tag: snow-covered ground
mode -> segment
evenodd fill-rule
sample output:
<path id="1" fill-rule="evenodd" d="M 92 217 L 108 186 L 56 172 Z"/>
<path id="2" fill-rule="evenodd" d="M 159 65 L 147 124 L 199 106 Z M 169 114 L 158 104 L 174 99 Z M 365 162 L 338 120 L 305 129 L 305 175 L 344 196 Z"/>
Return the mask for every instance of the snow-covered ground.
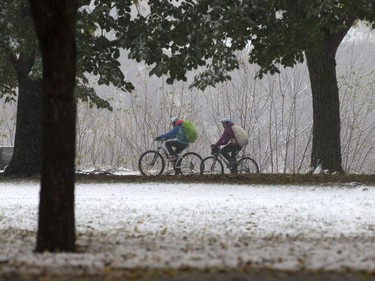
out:
<path id="1" fill-rule="evenodd" d="M 215 266 L 234 267 L 248 264 L 283 269 L 318 269 L 341 270 L 350 269 L 375 271 L 375 187 L 355 183 L 341 186 L 285 186 L 193 184 L 164 184 L 156 183 L 134 184 L 76 184 L 76 214 L 77 244 L 82 253 L 76 254 L 34 254 L 39 188 L 38 183 L 0 183 L 0 267 L 3 272 L 15 270 L 22 266 L 32 268 L 34 272 L 79 269 L 91 273 L 99 272 L 107 268 L 156 267 L 206 267 Z"/>

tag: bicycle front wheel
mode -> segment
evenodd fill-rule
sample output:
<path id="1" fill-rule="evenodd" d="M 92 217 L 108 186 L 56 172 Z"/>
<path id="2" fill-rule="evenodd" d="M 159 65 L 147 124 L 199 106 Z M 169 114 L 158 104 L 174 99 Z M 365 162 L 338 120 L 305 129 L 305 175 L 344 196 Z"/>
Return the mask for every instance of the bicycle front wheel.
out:
<path id="1" fill-rule="evenodd" d="M 256 162 L 256 161 L 249 157 L 244 157 L 240 159 L 237 164 L 237 173 L 242 174 L 252 174 L 259 173 L 259 168 Z"/>
<path id="2" fill-rule="evenodd" d="M 161 175 L 163 172 L 165 167 L 165 163 L 164 159 L 160 153 L 156 151 L 152 150 L 151 150 L 144 152 L 140 157 L 138 164 L 139 169 L 142 175 L 150 176 L 154 176 Z"/>
<path id="3" fill-rule="evenodd" d="M 200 166 L 202 161 L 202 157 L 198 154 L 194 152 L 189 152 L 182 155 L 182 156 L 178 161 L 176 164 L 176 171 L 177 171 L 183 175 L 187 175 L 198 174 L 200 173 Z"/>
<path id="4" fill-rule="evenodd" d="M 221 161 L 217 157 L 211 156 L 209 156 L 202 160 L 202 161 L 200 169 L 201 174 L 223 174 L 224 172 L 224 167 Z"/>

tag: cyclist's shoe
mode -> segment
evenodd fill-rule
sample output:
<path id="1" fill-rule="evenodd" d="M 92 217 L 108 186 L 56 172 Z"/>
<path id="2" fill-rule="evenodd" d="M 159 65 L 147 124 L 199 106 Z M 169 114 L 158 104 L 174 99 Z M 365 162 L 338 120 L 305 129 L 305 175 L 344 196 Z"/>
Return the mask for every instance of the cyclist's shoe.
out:
<path id="1" fill-rule="evenodd" d="M 232 166 L 234 167 L 230 167 L 230 172 L 233 173 L 237 173 L 237 166 Z"/>
<path id="2" fill-rule="evenodd" d="M 237 173 L 237 163 L 236 159 L 230 159 L 229 162 L 229 168 L 231 173 Z"/>

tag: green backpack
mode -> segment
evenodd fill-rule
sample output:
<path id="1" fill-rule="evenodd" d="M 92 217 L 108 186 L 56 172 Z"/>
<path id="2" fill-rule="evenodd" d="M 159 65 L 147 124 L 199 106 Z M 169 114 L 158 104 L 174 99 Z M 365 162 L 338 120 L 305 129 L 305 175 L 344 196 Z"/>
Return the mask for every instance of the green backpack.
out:
<path id="1" fill-rule="evenodd" d="M 190 143 L 194 143 L 197 139 L 198 137 L 198 133 L 196 128 L 192 122 L 188 120 L 184 120 L 182 124 L 182 127 L 185 135 L 186 141 Z"/>

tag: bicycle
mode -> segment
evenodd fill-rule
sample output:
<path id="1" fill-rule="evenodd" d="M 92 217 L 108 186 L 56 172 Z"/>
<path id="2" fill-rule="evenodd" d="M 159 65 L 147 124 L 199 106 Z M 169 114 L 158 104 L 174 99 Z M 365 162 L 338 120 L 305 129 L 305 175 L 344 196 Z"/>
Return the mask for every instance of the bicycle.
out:
<path id="1" fill-rule="evenodd" d="M 200 169 L 202 174 L 224 174 L 224 168 L 223 161 L 227 168 L 230 168 L 230 164 L 228 160 L 218 151 L 213 151 L 211 156 L 206 157 L 202 160 Z M 259 167 L 255 160 L 250 157 L 243 152 L 241 156 L 239 156 L 239 152 L 242 150 L 238 150 L 235 156 L 236 160 L 235 166 L 236 164 L 236 173 L 241 174 L 254 174 L 259 173 Z"/>
<path id="2" fill-rule="evenodd" d="M 163 174 L 166 164 L 166 160 L 171 156 L 167 149 L 165 145 L 165 140 L 159 140 L 160 144 L 158 146 L 156 150 L 148 150 L 143 153 L 140 157 L 138 162 L 138 166 L 140 171 L 142 175 L 153 176 L 157 176 Z M 172 163 L 173 170 L 167 172 L 168 175 L 171 171 L 177 174 L 185 175 L 198 174 L 200 173 L 200 166 L 202 158 L 198 153 L 192 152 L 188 152 L 182 155 L 178 154 L 177 159 L 171 162 L 167 161 L 168 165 Z"/>

